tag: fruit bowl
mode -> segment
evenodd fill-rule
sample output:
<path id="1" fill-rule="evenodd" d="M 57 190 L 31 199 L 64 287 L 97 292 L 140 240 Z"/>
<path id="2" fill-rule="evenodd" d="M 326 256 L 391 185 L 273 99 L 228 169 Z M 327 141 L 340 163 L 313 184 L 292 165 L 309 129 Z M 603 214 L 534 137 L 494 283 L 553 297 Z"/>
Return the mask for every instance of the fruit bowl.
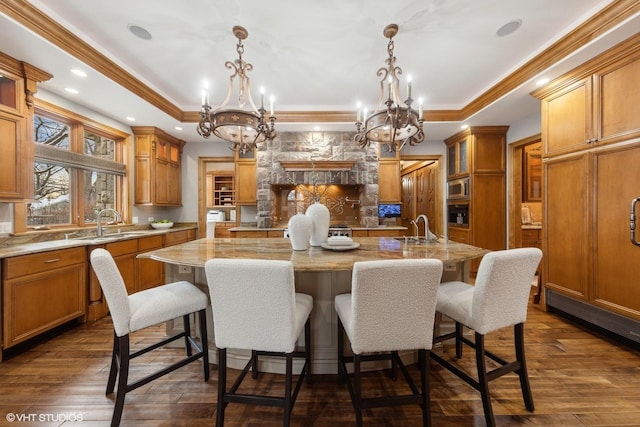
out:
<path id="1" fill-rule="evenodd" d="M 174 224 L 173 222 L 152 222 L 151 225 L 152 228 L 157 229 L 167 229 L 171 228 Z"/>

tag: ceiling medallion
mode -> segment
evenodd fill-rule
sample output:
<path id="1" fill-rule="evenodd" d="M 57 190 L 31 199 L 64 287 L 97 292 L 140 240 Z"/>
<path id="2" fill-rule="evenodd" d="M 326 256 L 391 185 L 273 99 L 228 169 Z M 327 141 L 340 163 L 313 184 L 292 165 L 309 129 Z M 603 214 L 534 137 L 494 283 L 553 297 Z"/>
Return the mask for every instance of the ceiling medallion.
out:
<path id="1" fill-rule="evenodd" d="M 278 134 L 275 130 L 275 122 L 276 118 L 274 114 L 273 97 L 271 97 L 268 124 L 265 119 L 266 110 L 264 106 L 264 94 L 261 90 L 261 96 L 260 109 L 255 106 L 251 94 L 250 79 L 246 73 L 252 70 L 253 66 L 243 60 L 242 55 L 244 51 L 243 41 L 248 37 L 248 31 L 240 26 L 233 26 L 233 33 L 238 39 L 237 48 L 238 58 L 234 62 L 226 61 L 224 66 L 234 72 L 229 78 L 229 85 L 227 96 L 217 109 L 213 110 L 209 103 L 209 97 L 205 90 L 202 95 L 202 105 L 200 113 L 200 121 L 197 128 L 198 133 L 206 139 L 212 134 L 228 142 L 230 148 L 239 151 L 244 154 L 256 148 L 258 144 L 267 140 L 272 140 Z M 225 109 L 234 92 L 234 81 L 237 77 L 238 83 L 237 99 L 238 109 Z"/>
<path id="2" fill-rule="evenodd" d="M 381 77 L 378 103 L 374 111 L 369 115 L 366 109 L 362 110 L 359 105 L 356 117 L 356 128 L 357 132 L 353 139 L 362 148 L 368 146 L 372 141 L 383 145 L 387 151 L 399 151 L 408 143 L 413 146 L 424 141 L 422 100 L 419 100 L 418 112 L 412 108 L 413 100 L 411 96 L 411 79 L 407 77 L 407 98 L 404 102 L 400 102 L 399 77 L 402 73 L 402 69 L 395 65 L 396 58 L 393 53 L 394 47 L 393 37 L 398 33 L 398 25 L 390 24 L 383 31 L 384 36 L 389 39 L 387 50 L 389 56 L 386 60 L 387 66 L 379 69 L 376 74 Z M 385 82 L 388 90 L 385 102 Z"/>

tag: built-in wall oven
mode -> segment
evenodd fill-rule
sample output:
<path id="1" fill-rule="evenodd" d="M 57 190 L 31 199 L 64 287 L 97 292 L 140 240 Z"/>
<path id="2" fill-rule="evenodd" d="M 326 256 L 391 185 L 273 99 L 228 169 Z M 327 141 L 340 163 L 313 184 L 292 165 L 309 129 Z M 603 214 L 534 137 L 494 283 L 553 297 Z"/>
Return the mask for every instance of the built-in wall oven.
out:
<path id="1" fill-rule="evenodd" d="M 450 226 L 465 227 L 469 226 L 469 203 L 463 203 L 457 204 L 453 203 L 449 203 L 448 206 L 447 221 Z"/>

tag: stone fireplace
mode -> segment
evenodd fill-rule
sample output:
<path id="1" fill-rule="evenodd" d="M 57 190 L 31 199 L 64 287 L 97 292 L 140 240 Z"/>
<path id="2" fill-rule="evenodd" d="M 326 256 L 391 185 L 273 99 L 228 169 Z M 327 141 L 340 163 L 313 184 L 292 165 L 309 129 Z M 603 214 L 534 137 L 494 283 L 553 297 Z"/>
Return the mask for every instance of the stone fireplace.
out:
<path id="1" fill-rule="evenodd" d="M 305 211 L 307 206 L 317 198 L 332 210 L 332 222 L 346 222 L 352 226 L 373 227 L 378 226 L 378 149 L 374 144 L 362 150 L 353 140 L 354 133 L 346 132 L 282 132 L 272 141 L 260 146 L 256 154 L 257 168 L 257 209 L 259 217 L 268 218 L 273 226 L 285 226 L 290 215 L 296 211 Z"/>

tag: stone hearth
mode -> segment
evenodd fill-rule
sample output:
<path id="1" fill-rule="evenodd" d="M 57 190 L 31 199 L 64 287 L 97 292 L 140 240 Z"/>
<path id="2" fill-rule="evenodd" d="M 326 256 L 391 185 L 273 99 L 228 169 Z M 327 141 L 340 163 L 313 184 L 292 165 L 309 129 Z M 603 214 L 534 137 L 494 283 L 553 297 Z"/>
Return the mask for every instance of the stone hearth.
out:
<path id="1" fill-rule="evenodd" d="M 368 227 L 374 227 L 378 225 L 377 211 L 378 207 L 378 151 L 375 145 L 362 149 L 353 141 L 354 133 L 346 132 L 282 132 L 272 141 L 259 147 L 257 153 L 257 204 L 258 216 L 270 218 L 272 224 L 286 223 L 285 218 L 277 218 L 276 205 L 277 195 L 274 190 L 276 186 L 300 184 L 324 186 L 328 184 L 339 185 L 358 185 L 360 189 L 359 199 L 360 203 L 359 214 L 352 224 Z M 279 161 L 355 161 L 351 170 L 318 170 L 288 171 L 283 168 Z"/>

